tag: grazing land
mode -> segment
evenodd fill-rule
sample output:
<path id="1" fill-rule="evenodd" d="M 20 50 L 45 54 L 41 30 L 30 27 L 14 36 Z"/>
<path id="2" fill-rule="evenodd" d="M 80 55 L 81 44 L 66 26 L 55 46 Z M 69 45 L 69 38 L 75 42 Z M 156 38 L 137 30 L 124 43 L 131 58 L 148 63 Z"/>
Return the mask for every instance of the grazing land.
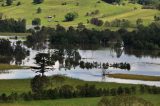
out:
<path id="1" fill-rule="evenodd" d="M 71 26 L 75 26 L 79 23 L 82 22 L 87 27 L 92 28 L 96 26 L 87 23 L 87 20 L 89 20 L 94 17 L 98 18 L 104 21 L 111 21 L 115 19 L 125 19 L 130 20 L 132 24 L 136 24 L 136 20 L 140 17 L 143 21 L 144 25 L 147 25 L 154 21 L 154 16 L 160 14 L 160 11 L 152 9 L 142 9 L 142 6 L 138 4 L 132 4 L 127 2 L 129 1 L 124 1 L 123 4 L 125 5 L 113 5 L 97 0 L 46 0 L 42 3 L 40 4 L 36 4 L 32 3 L 32 0 L 21 0 L 21 5 L 17 6 L 15 5 L 20 1 L 16 0 L 15 0 L 11 6 L 1 6 L 3 2 L 1 0 L 0 5 L 0 13 L 4 13 L 5 18 L 15 18 L 13 19 L 25 18 L 27 21 L 27 27 L 29 28 L 31 25 L 32 20 L 35 18 L 40 18 L 42 22 L 41 21 L 42 25 L 50 26 L 54 26 L 58 24 L 60 24 L 66 27 Z M 67 12 L 77 12 L 78 14 L 78 18 L 77 18 L 73 21 L 68 22 L 64 22 L 64 17 Z M 98 14 L 90 16 L 85 16 L 87 12 L 90 13 L 96 10 L 97 10 L 100 12 Z M 42 12 L 38 14 L 36 9 L 40 7 L 42 10 Z M 51 20 L 47 18 L 49 16 L 54 16 L 56 17 L 51 19 Z M 66 6 L 61 4 L 66 3 Z M 100 27 L 103 28 L 104 26 Z"/>

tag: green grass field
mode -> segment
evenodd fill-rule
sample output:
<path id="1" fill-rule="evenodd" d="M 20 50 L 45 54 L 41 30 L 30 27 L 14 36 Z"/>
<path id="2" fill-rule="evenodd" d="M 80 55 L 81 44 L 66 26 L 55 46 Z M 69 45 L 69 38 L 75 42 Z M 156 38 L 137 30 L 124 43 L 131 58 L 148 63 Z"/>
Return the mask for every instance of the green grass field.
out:
<path id="1" fill-rule="evenodd" d="M 130 20 L 134 25 L 135 23 L 135 21 L 139 18 L 143 19 L 145 25 L 147 25 L 153 21 L 154 19 L 154 15 L 156 15 L 160 14 L 160 11 L 156 10 L 146 9 L 141 9 L 141 5 L 135 4 L 130 4 L 125 1 L 126 5 L 125 6 L 119 5 L 114 5 L 108 4 L 104 2 L 96 3 L 100 0 L 44 0 L 44 3 L 40 4 L 34 4 L 33 5 L 32 0 L 20 0 L 21 4 L 22 3 L 20 6 L 16 6 L 17 2 L 19 2 L 19 0 L 14 0 L 14 1 L 13 5 L 9 6 L 5 6 L 3 7 L 1 6 L 3 2 L 0 2 L 0 13 L 3 13 L 5 18 L 14 18 L 16 19 L 23 18 L 27 19 L 27 24 L 28 26 L 32 24 L 31 23 L 32 19 L 39 17 L 42 21 L 42 25 L 52 26 L 52 27 L 59 23 L 60 24 L 67 27 L 68 26 L 76 26 L 79 22 L 83 22 L 88 28 L 94 27 L 93 25 L 87 24 L 87 19 L 89 19 L 93 17 L 97 17 L 105 21 L 111 21 L 117 18 L 120 19 L 126 19 Z M 76 12 L 80 15 L 79 16 L 75 21 L 69 22 L 63 22 L 64 18 L 64 15 L 69 12 Z M 88 11 L 89 13 L 96 10 L 98 10 L 101 12 L 100 13 L 94 16 L 85 16 L 85 15 Z M 57 16 L 49 22 L 48 23 L 48 19 L 45 17 L 52 16 L 55 15 Z M 38 14 L 36 13 L 39 6 L 42 9 L 42 13 Z M 68 5 L 60 5 L 64 2 L 68 3 L 66 4 Z M 76 6 L 77 3 L 79 3 L 79 6 Z M 136 10 L 133 8 L 137 8 Z"/>
<path id="2" fill-rule="evenodd" d="M 30 84 L 30 79 L 12 79 L 10 80 L 0 80 L 0 92 L 2 92 L 10 94 L 12 92 L 19 92 L 19 93 L 31 91 Z M 74 79 L 66 77 L 65 78 L 64 76 L 65 80 L 63 83 L 64 86 L 66 84 L 74 86 L 80 85 L 84 85 L 85 83 L 92 84 L 96 85 L 96 87 L 101 88 L 116 88 L 120 86 L 126 87 L 127 86 L 132 86 L 132 84 L 125 84 L 113 83 L 99 82 L 95 82 L 83 81 L 78 79 Z M 54 82 L 54 87 L 56 87 L 60 85 L 56 83 L 55 84 Z"/>

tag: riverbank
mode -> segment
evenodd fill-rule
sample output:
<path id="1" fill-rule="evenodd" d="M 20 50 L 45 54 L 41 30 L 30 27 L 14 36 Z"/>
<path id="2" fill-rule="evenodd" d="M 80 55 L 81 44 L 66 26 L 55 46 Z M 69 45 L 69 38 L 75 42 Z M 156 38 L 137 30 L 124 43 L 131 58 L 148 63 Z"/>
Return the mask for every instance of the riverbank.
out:
<path id="1" fill-rule="evenodd" d="M 20 93 L 27 92 L 31 91 L 30 84 L 30 80 L 32 79 L 2 79 L 4 80 L 0 80 L 0 90 L 1 92 L 11 94 L 9 93 L 15 92 Z M 93 84 L 98 88 L 118 88 L 119 86 L 126 87 L 137 86 L 137 87 L 140 85 L 128 84 L 123 84 L 111 82 L 100 82 L 92 81 L 94 82 L 90 81 L 85 81 L 73 78 L 65 77 L 64 75 L 63 79 L 64 77 L 64 80 L 62 84 L 56 83 L 54 83 L 54 87 L 57 87 L 61 85 L 61 86 L 64 85 L 71 85 L 75 87 L 75 86 L 79 85 L 83 85 L 87 83 L 88 84 Z"/>
<path id="2" fill-rule="evenodd" d="M 0 71 L 13 69 L 22 69 L 26 67 L 14 65 L 4 64 L 0 64 Z"/>
<path id="3" fill-rule="evenodd" d="M 160 76 L 153 76 L 141 75 L 127 74 L 107 74 L 108 77 L 117 78 L 124 79 L 137 80 L 150 81 L 160 81 Z"/>

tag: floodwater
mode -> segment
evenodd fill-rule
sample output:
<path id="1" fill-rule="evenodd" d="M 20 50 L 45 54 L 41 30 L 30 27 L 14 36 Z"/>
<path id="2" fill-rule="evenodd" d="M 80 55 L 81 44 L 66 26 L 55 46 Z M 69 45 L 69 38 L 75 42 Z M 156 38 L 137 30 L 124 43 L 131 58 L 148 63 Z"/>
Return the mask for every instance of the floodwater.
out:
<path id="1" fill-rule="evenodd" d="M 106 72 L 112 73 L 116 73 L 135 74 L 141 75 L 156 76 L 160 76 L 160 51 L 133 51 L 126 51 L 122 49 L 116 50 L 114 50 L 110 48 L 99 48 L 96 50 L 82 50 L 78 49 L 78 51 L 83 61 L 88 62 L 101 62 L 101 63 L 105 62 L 112 63 L 116 63 L 125 62 L 130 63 L 131 67 L 130 71 L 127 70 L 112 68 L 107 69 Z M 106 76 L 102 76 L 102 71 L 103 70 L 94 68 L 92 69 L 82 69 L 79 67 L 72 68 L 69 70 L 70 69 L 65 69 L 62 64 L 61 64 L 57 61 L 54 66 L 53 70 L 49 70 L 44 74 L 48 76 L 58 74 L 70 77 L 88 81 L 95 81 L 114 82 L 121 83 L 138 84 L 142 84 L 160 86 L 160 81 L 150 81 L 130 80 L 114 78 L 110 78 Z M 31 78 L 38 74 L 39 73 L 35 73 L 35 70 L 27 69 L 19 69 L 15 70 L 7 70 L 3 72 L 0 73 L 0 79 L 18 79 Z M 41 53 L 49 51 L 48 50 L 46 46 L 46 49 L 36 50 L 31 49 L 26 47 L 30 52 L 30 55 L 23 59 L 21 65 L 26 66 L 36 66 L 34 58 L 37 53 Z M 18 40 L 10 39 L 12 43 L 16 42 Z M 11 64 L 15 64 L 13 61 Z M 22 38 L 18 38 L 19 40 Z M 7 37 L 2 37 L 5 38 Z"/>

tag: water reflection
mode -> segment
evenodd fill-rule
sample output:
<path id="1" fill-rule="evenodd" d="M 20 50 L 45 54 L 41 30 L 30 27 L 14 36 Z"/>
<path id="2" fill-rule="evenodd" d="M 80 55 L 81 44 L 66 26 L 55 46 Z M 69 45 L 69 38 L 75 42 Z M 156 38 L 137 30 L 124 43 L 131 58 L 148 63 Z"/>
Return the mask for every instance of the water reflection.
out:
<path id="1" fill-rule="evenodd" d="M 25 56 L 29 56 L 29 52 L 24 46 L 20 40 L 19 40 L 12 42 L 6 39 L 0 39 L 0 63 L 6 63 L 4 64 L 8 63 L 7 64 L 13 63 L 17 65 L 21 65 L 22 64 L 22 60 L 23 60 L 27 57 Z"/>

